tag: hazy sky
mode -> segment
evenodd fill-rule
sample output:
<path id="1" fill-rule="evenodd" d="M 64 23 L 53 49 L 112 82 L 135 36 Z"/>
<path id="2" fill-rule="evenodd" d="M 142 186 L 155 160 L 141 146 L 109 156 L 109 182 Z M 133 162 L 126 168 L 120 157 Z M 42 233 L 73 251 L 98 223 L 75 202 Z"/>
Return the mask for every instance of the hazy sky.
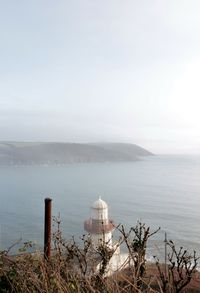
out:
<path id="1" fill-rule="evenodd" d="M 200 8 L 200 0 L 186 0 L 78 0 L 10 0 L 0 2 L 0 140 L 45 141 L 71 141 L 75 142 L 116 141 L 136 143 L 156 153 L 200 153 Z"/>

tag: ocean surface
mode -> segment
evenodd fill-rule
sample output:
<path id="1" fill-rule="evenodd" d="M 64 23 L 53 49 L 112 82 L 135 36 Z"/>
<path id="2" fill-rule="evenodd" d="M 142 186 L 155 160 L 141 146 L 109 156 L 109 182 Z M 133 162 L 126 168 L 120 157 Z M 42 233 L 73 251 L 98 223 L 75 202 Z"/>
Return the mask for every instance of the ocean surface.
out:
<path id="1" fill-rule="evenodd" d="M 148 256 L 161 254 L 164 247 L 164 234 L 167 233 L 167 238 L 173 240 L 177 246 L 183 246 L 191 251 L 195 249 L 200 256 L 200 156 L 165 156 L 150 156 L 140 161 L 127 163 L 104 163 L 74 164 L 62 166 L 0 166 L 0 249 L 9 248 L 16 240 L 29 241 L 35 241 L 41 248 L 43 243 L 44 197 L 51 197 L 53 201 L 53 214 L 56 218 L 60 213 L 62 222 L 61 226 L 64 237 L 68 239 L 73 235 L 78 238 L 84 233 L 83 222 L 90 217 L 90 206 L 99 196 L 109 204 L 109 214 L 116 224 L 122 223 L 128 230 L 131 226 L 135 226 L 138 220 L 143 222 L 153 230 L 161 226 L 161 230 L 150 240 L 148 247 Z"/>

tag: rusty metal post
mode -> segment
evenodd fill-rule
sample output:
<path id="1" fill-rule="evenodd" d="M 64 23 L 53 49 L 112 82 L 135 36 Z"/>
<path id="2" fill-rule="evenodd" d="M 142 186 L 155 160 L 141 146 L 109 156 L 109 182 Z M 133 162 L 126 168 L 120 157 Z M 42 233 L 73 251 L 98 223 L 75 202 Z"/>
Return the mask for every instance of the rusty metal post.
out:
<path id="1" fill-rule="evenodd" d="M 45 198 L 45 211 L 44 228 L 44 257 L 47 261 L 50 258 L 51 254 L 51 217 L 52 199 L 50 198 Z"/>

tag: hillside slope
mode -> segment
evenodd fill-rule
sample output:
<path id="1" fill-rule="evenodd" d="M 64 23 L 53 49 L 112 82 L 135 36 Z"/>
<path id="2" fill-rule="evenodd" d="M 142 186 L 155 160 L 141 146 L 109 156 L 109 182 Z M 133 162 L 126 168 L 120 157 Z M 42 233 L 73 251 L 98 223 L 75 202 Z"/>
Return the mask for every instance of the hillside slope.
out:
<path id="1" fill-rule="evenodd" d="M 130 161 L 134 161 L 139 160 L 142 156 L 152 155 L 151 153 L 140 147 L 136 145 L 119 143 L 97 144 L 89 144 L 67 143 L 26 143 L 4 142 L 0 142 L 0 165 L 24 165 L 47 164 L 64 164 L 73 163 L 96 162 L 111 162 Z"/>

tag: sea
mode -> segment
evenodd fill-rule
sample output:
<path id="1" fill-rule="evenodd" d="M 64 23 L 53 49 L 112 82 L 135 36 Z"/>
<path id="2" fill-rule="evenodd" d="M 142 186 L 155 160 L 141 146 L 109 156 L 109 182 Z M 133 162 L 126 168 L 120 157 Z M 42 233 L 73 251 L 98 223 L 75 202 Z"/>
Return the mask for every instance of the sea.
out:
<path id="1" fill-rule="evenodd" d="M 48 197 L 52 198 L 52 213 L 55 218 L 60 217 L 63 238 L 70 239 L 73 235 L 77 240 L 85 233 L 83 225 L 84 221 L 90 217 L 92 203 L 100 197 L 108 203 L 109 209 L 109 217 L 114 220 L 116 225 L 123 225 L 127 231 L 137 225 L 138 221 L 143 223 L 153 231 L 160 227 L 159 231 L 148 240 L 148 257 L 159 256 L 163 255 L 165 232 L 168 240 L 173 240 L 177 248 L 182 246 L 191 252 L 195 249 L 200 256 L 200 156 L 194 155 L 158 155 L 146 157 L 137 162 L 104 163 L 90 163 L 72 164 L 57 166 L 48 165 L 16 166 L 0 166 L 0 250 L 15 247 L 15 243 L 22 243 L 30 240 L 42 250 L 43 245 L 44 225 L 44 199 Z M 118 240 L 119 234 L 116 230 L 112 236 Z M 56 224 L 53 220 L 53 231 L 56 231 Z"/>

